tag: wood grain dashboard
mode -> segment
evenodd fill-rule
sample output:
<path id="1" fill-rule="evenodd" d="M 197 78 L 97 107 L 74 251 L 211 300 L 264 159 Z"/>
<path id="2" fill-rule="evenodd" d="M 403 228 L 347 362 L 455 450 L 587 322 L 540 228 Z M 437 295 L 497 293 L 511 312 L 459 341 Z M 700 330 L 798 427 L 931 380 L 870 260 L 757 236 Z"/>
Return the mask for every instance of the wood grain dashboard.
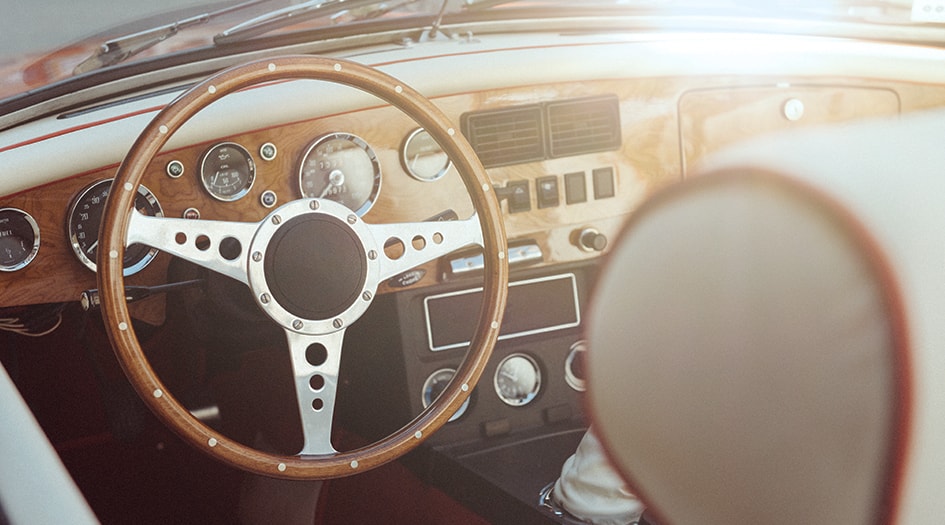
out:
<path id="1" fill-rule="evenodd" d="M 612 150 L 490 168 L 488 172 L 497 188 L 523 180 L 529 189 L 529 210 L 511 213 L 503 202 L 510 242 L 526 241 L 540 247 L 542 258 L 533 264 L 550 265 L 599 257 L 603 252 L 582 250 L 575 241 L 575 232 L 592 227 L 608 238 L 615 237 L 628 214 L 654 190 L 696 173 L 703 158 L 720 148 L 761 134 L 877 116 L 886 116 L 945 105 L 945 86 L 866 79 L 739 77 L 620 79 L 490 90 L 439 97 L 434 101 L 457 123 L 468 112 L 600 95 L 615 96 L 619 102 L 621 146 Z M 378 106 L 215 139 L 162 153 L 152 164 L 142 183 L 154 193 L 166 216 L 182 217 L 187 209 L 199 210 L 201 219 L 259 221 L 271 210 L 262 204 L 263 192 L 272 192 L 280 205 L 300 197 L 299 162 L 310 144 L 319 137 L 338 131 L 355 135 L 374 148 L 383 178 L 375 204 L 363 217 L 367 222 L 384 223 L 425 220 L 449 209 L 466 218 L 472 209 L 458 174 L 452 169 L 443 177 L 428 183 L 409 176 L 400 158 L 405 138 L 418 126 L 391 107 Z M 118 166 L 112 165 L 0 199 L 0 208 L 17 207 L 33 216 L 41 229 L 41 245 L 35 260 L 24 269 L 0 273 L 0 307 L 78 300 L 81 291 L 96 287 L 95 274 L 79 262 L 71 247 L 66 225 L 69 204 L 82 189 L 96 181 L 113 177 Z M 247 195 L 229 203 L 212 198 L 198 181 L 201 158 L 213 145 L 224 142 L 238 143 L 253 155 L 256 171 L 255 181 Z M 614 196 L 567 203 L 562 176 L 582 173 L 590 185 L 593 170 L 610 168 L 614 175 Z M 147 268 L 126 280 L 127 284 L 164 284 L 170 256 L 160 253 Z M 538 207 L 535 179 L 554 176 L 561 196 L 557 206 Z M 441 266 L 433 261 L 414 287 L 433 285 L 444 278 Z M 167 165 L 177 160 L 185 170 L 181 177 L 169 177 Z M 275 158 L 265 161 L 259 153 L 265 143 L 276 146 Z M 384 284 L 381 294 L 398 289 Z"/>

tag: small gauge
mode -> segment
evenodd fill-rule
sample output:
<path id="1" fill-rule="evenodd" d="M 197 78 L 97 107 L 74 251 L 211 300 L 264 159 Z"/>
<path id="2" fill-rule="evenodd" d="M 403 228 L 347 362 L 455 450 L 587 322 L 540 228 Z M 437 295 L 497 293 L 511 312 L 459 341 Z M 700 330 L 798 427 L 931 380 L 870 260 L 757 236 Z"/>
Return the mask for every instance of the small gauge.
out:
<path id="1" fill-rule="evenodd" d="M 96 263 L 99 231 L 105 204 L 113 179 L 104 179 L 89 185 L 75 196 L 69 210 L 67 231 L 75 255 L 82 264 L 94 272 L 98 268 Z M 123 262 L 123 276 L 131 275 L 143 269 L 156 255 L 159 250 L 140 244 L 134 244 L 126 247 Z M 134 202 L 135 208 L 144 215 L 163 217 L 163 211 L 155 196 L 144 185 L 139 185 Z"/>
<path id="2" fill-rule="evenodd" d="M 429 182 L 437 180 L 446 174 L 452 165 L 451 161 L 448 156 L 430 134 L 420 127 L 413 131 L 405 140 L 401 153 L 401 161 L 409 174 L 420 181 Z"/>
<path id="3" fill-rule="evenodd" d="M 200 168 L 200 179 L 204 187 L 211 196 L 218 200 L 227 202 L 238 200 L 249 192 L 255 180 L 255 166 L 251 154 L 243 147 L 234 143 L 220 143 L 209 149 L 202 158 Z"/>
<path id="4" fill-rule="evenodd" d="M 455 374 L 455 370 L 450 368 L 444 368 L 433 372 L 426 380 L 423 386 L 422 393 L 422 403 L 424 408 L 427 408 L 445 389 L 449 382 Z M 460 418 L 466 411 L 469 405 L 470 398 L 467 398 L 457 411 L 452 415 L 448 421 L 454 421 Z"/>
<path id="5" fill-rule="evenodd" d="M 303 157 L 300 165 L 299 178 L 300 191 L 304 197 L 329 199 L 340 203 L 361 215 L 365 214 L 372 206 L 379 192 L 381 181 L 379 164 L 374 151 L 364 140 L 347 133 L 332 133 L 321 137 L 311 144 Z"/>
<path id="6" fill-rule="evenodd" d="M 567 384 L 576 391 L 582 392 L 586 391 L 586 364 L 585 359 L 587 344 L 583 339 L 574 343 L 571 347 L 565 362 L 565 379 Z"/>
<path id="7" fill-rule="evenodd" d="M 40 244 L 40 231 L 37 223 L 27 212 L 14 208 L 1 208 L 0 213 L 0 271 L 10 272 L 24 268 L 34 259 L 38 252 Z"/>
<path id="8" fill-rule="evenodd" d="M 501 400 L 508 405 L 517 407 L 526 405 L 535 399 L 541 388 L 541 374 L 537 362 L 531 357 L 525 354 L 517 353 L 508 356 L 499 364 L 494 377 L 494 384 L 495 390 Z"/>

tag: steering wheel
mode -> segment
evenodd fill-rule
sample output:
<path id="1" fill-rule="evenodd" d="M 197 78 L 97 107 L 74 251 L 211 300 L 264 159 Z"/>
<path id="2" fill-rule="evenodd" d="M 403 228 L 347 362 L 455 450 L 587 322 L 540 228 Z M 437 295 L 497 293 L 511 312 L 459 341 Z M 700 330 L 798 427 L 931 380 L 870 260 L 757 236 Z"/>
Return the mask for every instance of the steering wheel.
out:
<path id="1" fill-rule="evenodd" d="M 495 345 L 505 305 L 508 284 L 507 245 L 498 200 L 482 166 L 471 147 L 433 103 L 398 80 L 375 69 L 345 60 L 308 56 L 293 56 L 258 61 L 228 69 L 191 88 L 163 109 L 140 134 L 120 166 L 106 205 L 99 239 L 98 278 L 102 312 L 111 343 L 127 377 L 146 404 L 169 427 L 195 447 L 228 464 L 257 474 L 288 479 L 328 479 L 350 475 L 384 464 L 413 449 L 443 425 L 464 402 L 479 379 Z M 476 213 L 466 220 L 370 225 L 340 203 L 317 198 L 305 198 L 285 203 L 256 223 L 197 220 L 146 216 L 134 210 L 133 200 L 145 170 L 171 135 L 184 123 L 209 104 L 226 95 L 256 84 L 289 79 L 316 79 L 350 86 L 374 95 L 403 111 L 433 136 L 453 161 L 470 195 Z M 166 389 L 149 364 L 134 333 L 125 298 L 122 265 L 125 245 L 143 243 L 247 284 L 259 307 L 286 332 L 304 438 L 303 449 L 295 456 L 276 455 L 234 441 L 201 423 Z M 371 305 L 380 282 L 472 243 L 483 247 L 485 266 L 482 302 L 477 327 L 465 359 L 442 394 L 412 421 L 383 439 L 353 451 L 336 452 L 330 439 L 344 333 Z M 397 239 L 407 251 L 394 260 L 382 249 L 387 241 Z M 426 242 L 411 243 L 417 236 Z"/>

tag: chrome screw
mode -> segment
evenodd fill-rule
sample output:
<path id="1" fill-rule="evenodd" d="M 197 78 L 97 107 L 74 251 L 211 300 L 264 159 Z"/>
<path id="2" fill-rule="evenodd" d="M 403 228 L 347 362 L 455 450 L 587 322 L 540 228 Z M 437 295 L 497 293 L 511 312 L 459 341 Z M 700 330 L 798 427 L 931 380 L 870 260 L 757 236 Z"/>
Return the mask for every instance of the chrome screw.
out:
<path id="1" fill-rule="evenodd" d="M 252 258 L 254 262 L 259 262 L 261 261 L 263 257 L 261 253 L 262 252 L 257 251 L 252 254 Z"/>
<path id="2" fill-rule="evenodd" d="M 342 320 L 340 318 L 336 318 L 333 322 L 333 326 L 337 329 L 338 329 L 342 328 L 344 324 Z"/>
<path id="3" fill-rule="evenodd" d="M 294 320 L 292 324 L 293 328 L 297 330 L 303 329 L 302 328 L 304 323 L 300 320 Z"/>
<path id="4" fill-rule="evenodd" d="M 272 223 L 276 225 L 279 225 L 282 221 L 281 216 L 277 215 L 274 215 L 272 218 Z"/>

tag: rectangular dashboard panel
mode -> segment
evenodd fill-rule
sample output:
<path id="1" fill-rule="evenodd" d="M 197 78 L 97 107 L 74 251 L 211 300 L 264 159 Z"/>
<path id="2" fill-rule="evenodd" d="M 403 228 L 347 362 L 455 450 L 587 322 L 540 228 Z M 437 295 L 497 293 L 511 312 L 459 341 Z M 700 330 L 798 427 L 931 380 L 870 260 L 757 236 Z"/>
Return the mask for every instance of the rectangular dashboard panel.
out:
<path id="1" fill-rule="evenodd" d="M 557 275 L 513 282 L 509 286 L 508 299 L 499 340 L 519 337 L 579 326 L 581 321 L 576 279 L 573 273 Z M 429 349 L 434 352 L 467 346 L 474 331 L 481 300 L 481 287 L 425 297 L 424 308 Z"/>

